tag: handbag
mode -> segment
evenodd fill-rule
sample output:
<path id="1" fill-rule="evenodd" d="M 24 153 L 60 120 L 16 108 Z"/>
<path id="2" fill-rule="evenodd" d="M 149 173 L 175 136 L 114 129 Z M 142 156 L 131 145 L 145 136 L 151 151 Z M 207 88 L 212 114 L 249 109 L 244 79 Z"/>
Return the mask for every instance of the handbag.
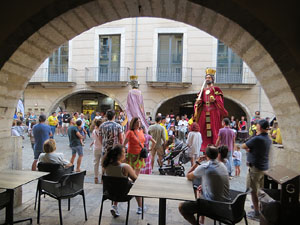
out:
<path id="1" fill-rule="evenodd" d="M 140 147 L 142 148 L 140 153 L 140 157 L 143 158 L 147 158 L 148 157 L 148 153 L 147 148 L 146 148 L 142 146 L 140 141 L 139 138 L 134 131 L 133 132 L 137 138 L 139 142 Z"/>

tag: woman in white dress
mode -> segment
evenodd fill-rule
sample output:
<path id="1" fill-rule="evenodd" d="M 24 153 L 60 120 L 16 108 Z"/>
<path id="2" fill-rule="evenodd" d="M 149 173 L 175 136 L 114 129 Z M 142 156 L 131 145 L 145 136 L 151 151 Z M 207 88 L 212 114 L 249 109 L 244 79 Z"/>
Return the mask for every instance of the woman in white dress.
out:
<path id="1" fill-rule="evenodd" d="M 193 166 L 196 160 L 200 155 L 200 151 L 202 143 L 202 138 L 199 125 L 195 122 L 194 121 L 190 127 L 190 132 L 188 133 L 187 144 L 189 147 L 189 155 L 191 158 L 191 166 Z"/>

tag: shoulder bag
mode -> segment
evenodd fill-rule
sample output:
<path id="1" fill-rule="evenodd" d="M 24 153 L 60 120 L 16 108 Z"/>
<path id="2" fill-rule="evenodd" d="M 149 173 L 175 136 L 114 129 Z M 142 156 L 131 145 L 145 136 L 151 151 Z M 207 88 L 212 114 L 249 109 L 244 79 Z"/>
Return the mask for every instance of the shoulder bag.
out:
<path id="1" fill-rule="evenodd" d="M 143 158 L 147 158 L 148 157 L 148 153 L 147 148 L 146 148 L 142 146 L 140 141 L 139 138 L 134 131 L 133 132 L 137 138 L 139 142 L 139 144 L 141 148 L 140 157 Z"/>

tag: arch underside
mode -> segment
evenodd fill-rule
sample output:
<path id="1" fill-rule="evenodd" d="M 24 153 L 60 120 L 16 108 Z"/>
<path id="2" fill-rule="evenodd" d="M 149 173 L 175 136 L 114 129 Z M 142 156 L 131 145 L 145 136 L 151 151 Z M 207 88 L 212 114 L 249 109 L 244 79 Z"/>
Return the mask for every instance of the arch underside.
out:
<path id="1" fill-rule="evenodd" d="M 0 107 L 0 112 L 2 123 L 1 137 L 9 136 L 10 132 L 9 124 L 18 100 L 36 69 L 52 52 L 62 44 L 90 28 L 112 21 L 124 18 L 142 16 L 166 18 L 186 23 L 202 30 L 216 37 L 235 51 L 248 65 L 255 74 L 265 91 L 282 127 L 282 135 L 286 149 L 296 154 L 300 160 L 300 153 L 298 148 L 300 144 L 298 123 L 294 121 L 300 121 L 300 110 L 299 106 L 300 96 L 296 94 L 300 86 L 300 79 L 290 80 L 298 74 L 298 67 L 293 55 L 276 35 L 253 15 L 233 1 L 199 1 L 149 0 L 137 1 L 131 0 L 105 1 L 98 1 L 82 0 L 77 2 L 68 0 L 54 1 L 46 6 L 20 26 L 15 32 L 8 36 L 1 46 L 0 76 L 1 80 Z M 300 171 L 300 166 L 296 163 L 291 155 L 286 159 Z"/>

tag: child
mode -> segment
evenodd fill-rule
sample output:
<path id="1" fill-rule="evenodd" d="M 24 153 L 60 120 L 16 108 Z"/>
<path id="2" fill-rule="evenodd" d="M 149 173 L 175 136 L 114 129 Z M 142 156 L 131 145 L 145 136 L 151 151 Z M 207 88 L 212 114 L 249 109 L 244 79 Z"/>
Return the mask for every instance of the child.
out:
<path id="1" fill-rule="evenodd" d="M 167 142 L 164 147 L 165 151 L 165 156 L 166 156 L 170 155 L 175 148 L 175 142 L 176 140 L 174 136 L 170 136 L 168 141 Z M 169 158 L 168 160 L 168 165 L 170 165 L 170 161 L 171 162 Z"/>
<path id="2" fill-rule="evenodd" d="M 235 176 L 240 176 L 240 167 L 242 158 L 242 154 L 240 150 L 240 146 L 236 146 L 236 149 L 233 154 L 233 160 L 235 168 Z"/>
<path id="3" fill-rule="evenodd" d="M 55 163 L 60 164 L 66 168 L 67 168 L 73 165 L 71 163 L 63 158 L 63 154 L 61 153 L 56 153 L 56 143 L 54 139 L 49 139 L 44 142 L 43 149 L 44 153 L 41 153 L 38 159 L 38 162 L 51 163 Z"/>
<path id="4" fill-rule="evenodd" d="M 175 128 L 173 124 L 172 124 L 169 129 L 168 134 L 169 137 L 175 135 Z"/>
<path id="5" fill-rule="evenodd" d="M 148 151 L 148 156 L 145 160 L 146 166 L 141 169 L 140 174 L 152 174 L 151 159 L 152 161 L 151 151 L 154 151 L 154 148 L 156 144 L 156 142 L 152 137 L 152 136 L 146 133 L 146 130 L 144 126 L 142 126 L 143 132 L 144 132 L 145 142 L 144 144 Z M 149 144 L 151 140 L 151 149 L 149 149 Z"/>
<path id="6" fill-rule="evenodd" d="M 33 126 L 37 123 L 34 121 L 31 122 L 29 127 L 30 127 L 28 130 L 28 136 L 30 139 L 31 145 L 34 152 L 34 147 L 35 141 L 32 130 L 33 130 Z"/>
<path id="7" fill-rule="evenodd" d="M 102 152 L 102 144 L 100 143 L 99 132 L 99 128 L 102 123 L 102 120 L 100 119 L 95 119 L 94 122 L 94 129 L 92 133 L 93 142 L 91 143 L 90 147 L 94 146 L 93 147 L 94 159 L 94 183 L 98 185 L 99 179 L 98 180 L 99 172 L 100 160 L 103 153 Z"/>
<path id="8" fill-rule="evenodd" d="M 84 146 L 84 140 L 86 136 L 86 132 L 84 128 L 81 126 L 82 127 L 78 128 L 79 132 L 83 137 L 84 138 L 80 138 L 81 145 Z"/>

